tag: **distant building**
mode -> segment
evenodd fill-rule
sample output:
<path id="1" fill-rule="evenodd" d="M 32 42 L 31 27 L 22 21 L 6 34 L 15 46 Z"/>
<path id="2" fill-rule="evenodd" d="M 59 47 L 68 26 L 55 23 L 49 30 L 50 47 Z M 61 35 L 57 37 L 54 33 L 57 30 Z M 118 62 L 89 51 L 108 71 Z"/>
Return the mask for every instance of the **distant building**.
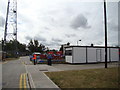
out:
<path id="1" fill-rule="evenodd" d="M 105 62 L 105 47 L 101 46 L 96 46 L 90 45 L 92 46 L 73 46 L 65 47 L 65 61 L 69 63 L 92 63 Z M 119 47 L 107 47 L 108 54 L 107 52 L 108 59 L 107 62 L 119 61 Z"/>

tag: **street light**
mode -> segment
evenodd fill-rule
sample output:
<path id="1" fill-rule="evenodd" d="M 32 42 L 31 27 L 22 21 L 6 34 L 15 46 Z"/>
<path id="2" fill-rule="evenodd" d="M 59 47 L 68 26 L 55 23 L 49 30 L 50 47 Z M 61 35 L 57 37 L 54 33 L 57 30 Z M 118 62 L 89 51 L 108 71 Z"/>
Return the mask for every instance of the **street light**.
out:
<path id="1" fill-rule="evenodd" d="M 82 41 L 80 40 L 77 41 L 77 45 L 78 45 L 78 41 Z"/>
<path id="2" fill-rule="evenodd" d="M 106 1 L 104 0 L 104 20 L 105 32 L 105 68 L 107 68 L 107 21 L 106 8 Z"/>

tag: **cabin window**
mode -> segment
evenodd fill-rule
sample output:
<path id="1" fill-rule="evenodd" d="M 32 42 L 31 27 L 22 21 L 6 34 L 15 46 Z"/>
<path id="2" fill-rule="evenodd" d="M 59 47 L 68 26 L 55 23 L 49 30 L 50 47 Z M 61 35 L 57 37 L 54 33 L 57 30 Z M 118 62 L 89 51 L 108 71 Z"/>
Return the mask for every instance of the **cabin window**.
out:
<path id="1" fill-rule="evenodd" d="M 65 50 L 65 55 L 72 55 L 72 50 Z"/>

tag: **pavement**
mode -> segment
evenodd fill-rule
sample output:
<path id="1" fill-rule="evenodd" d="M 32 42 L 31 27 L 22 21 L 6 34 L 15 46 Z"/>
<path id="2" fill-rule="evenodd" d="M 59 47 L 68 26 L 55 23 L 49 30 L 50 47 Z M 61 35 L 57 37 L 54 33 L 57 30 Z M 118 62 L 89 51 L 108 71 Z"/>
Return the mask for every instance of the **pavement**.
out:
<path id="1" fill-rule="evenodd" d="M 41 71 L 38 69 L 39 68 L 34 65 L 26 65 L 26 71 L 27 71 L 30 83 L 30 87 L 33 88 L 58 88 L 59 90 L 59 88 L 56 84 L 52 83 L 54 82 L 52 81 L 44 74 L 45 73 Z"/>
<path id="2" fill-rule="evenodd" d="M 45 76 L 47 75 L 43 72 L 48 70 L 46 69 L 51 67 L 50 66 L 43 64 L 44 65 L 36 64 L 38 65 L 33 65 L 33 64 L 29 59 L 28 57 L 22 57 L 22 62 L 25 66 L 26 72 L 28 77 L 29 87 L 32 89 L 42 89 L 40 88 L 47 89 L 52 89 L 59 90 L 60 89 L 49 77 Z M 52 67 L 51 69 L 53 70 Z"/>
<path id="3" fill-rule="evenodd" d="M 105 64 L 104 63 L 94 64 L 83 64 L 79 65 L 63 64 L 52 64 L 52 66 L 51 66 L 44 64 L 39 64 L 33 65 L 33 63 L 28 60 L 30 59 L 28 59 L 24 60 L 24 62 L 26 70 L 27 75 L 28 73 L 28 77 L 30 84 L 30 88 L 35 88 L 33 89 L 37 88 L 35 89 L 42 88 L 57 89 L 59 90 L 60 88 L 47 76 L 46 75 L 44 72 L 56 72 L 60 71 L 73 70 L 79 70 L 88 69 L 103 68 L 105 67 Z M 108 63 L 108 68 L 111 67 L 118 67 L 118 63 Z M 26 61 L 27 60 L 29 61 Z"/>
<path id="4" fill-rule="evenodd" d="M 60 71 L 75 70 L 93 69 L 98 68 L 104 68 L 105 66 L 105 64 L 104 63 L 92 64 L 74 64 L 76 65 L 72 64 L 52 64 L 52 66 L 50 66 L 46 64 L 40 64 L 32 65 L 34 64 L 30 61 L 28 56 L 24 57 L 20 57 L 20 59 L 19 60 L 15 60 L 11 61 L 0 62 L 0 70 L 1 74 L 0 75 L 0 88 L 27 88 L 31 90 L 42 89 L 51 89 L 60 90 L 60 88 L 44 73 L 47 72 L 56 72 Z M 108 68 L 111 67 L 118 67 L 118 63 L 116 62 L 114 63 L 108 63 Z"/>

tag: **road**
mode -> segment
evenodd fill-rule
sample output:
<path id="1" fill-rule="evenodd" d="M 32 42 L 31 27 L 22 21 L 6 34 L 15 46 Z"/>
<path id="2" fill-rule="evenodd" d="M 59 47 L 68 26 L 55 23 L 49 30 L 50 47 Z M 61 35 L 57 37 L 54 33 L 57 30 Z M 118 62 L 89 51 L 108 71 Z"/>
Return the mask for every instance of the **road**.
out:
<path id="1" fill-rule="evenodd" d="M 8 61 L 3 63 L 2 66 L 2 88 L 28 88 L 27 77 L 27 75 L 25 67 L 24 62 L 26 59 L 23 59 L 27 57 L 22 57 L 18 60 Z"/>
<path id="2" fill-rule="evenodd" d="M 83 64 L 79 65 L 63 64 L 52 64 L 52 66 L 47 65 L 45 64 L 41 64 L 33 65 L 32 61 L 31 63 L 28 56 L 25 57 L 20 57 L 20 59 L 19 60 L 15 60 L 2 63 L 2 69 L 1 71 L 1 67 L 0 70 L 1 72 L 2 70 L 2 74 L 1 73 L 0 76 L 0 80 L 1 82 L 2 81 L 2 83 L 0 82 L 0 87 L 1 85 L 3 89 L 4 88 L 30 88 L 28 87 L 35 88 L 46 88 L 50 87 L 51 88 L 56 87 L 48 78 L 43 72 L 49 71 L 47 72 L 57 71 L 74 70 L 92 69 L 97 68 L 104 68 L 104 63 L 96 64 Z M 118 65 L 118 63 L 110 63 L 109 62 L 108 67 L 117 67 Z M 1 79 L 1 74 L 2 75 L 2 80 Z"/>

